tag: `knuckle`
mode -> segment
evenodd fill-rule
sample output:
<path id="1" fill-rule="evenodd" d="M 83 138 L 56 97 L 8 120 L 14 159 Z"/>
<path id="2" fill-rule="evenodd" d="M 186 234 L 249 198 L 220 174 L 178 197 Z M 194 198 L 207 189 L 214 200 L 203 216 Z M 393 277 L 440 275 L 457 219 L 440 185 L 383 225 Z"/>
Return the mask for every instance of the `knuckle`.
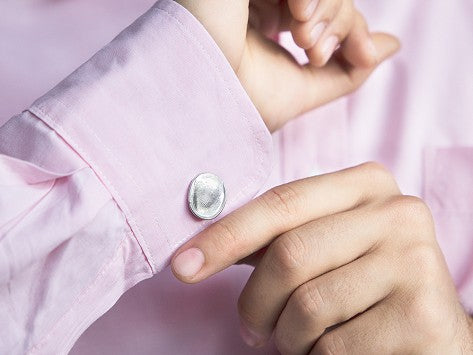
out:
<path id="1" fill-rule="evenodd" d="M 420 242 L 413 245 L 409 246 L 407 252 L 410 267 L 414 266 L 413 269 L 420 277 L 424 283 L 429 283 L 433 279 L 437 278 L 441 271 L 442 264 L 440 255 L 438 251 L 433 245 L 426 243 Z"/>
<path id="2" fill-rule="evenodd" d="M 333 20 L 337 15 L 340 11 L 342 11 L 345 5 L 346 1 L 344 0 L 337 0 L 333 1 L 329 1 L 326 8 L 326 15 L 328 20 Z"/>
<path id="3" fill-rule="evenodd" d="M 303 241 L 295 231 L 290 231 L 282 235 L 271 244 L 265 256 L 264 256 L 268 261 L 272 270 L 273 271 L 280 275 L 291 277 L 299 272 L 303 266 L 304 262 L 305 247 Z"/>
<path id="4" fill-rule="evenodd" d="M 335 16 L 336 26 L 334 32 L 340 36 L 339 38 L 344 38 L 347 34 L 352 26 L 355 20 L 354 14 L 355 10 L 353 5 L 351 1 L 343 1 L 336 17 Z"/>
<path id="5" fill-rule="evenodd" d="M 292 297 L 295 311 L 301 321 L 304 325 L 321 324 L 323 323 L 322 319 L 325 307 L 325 301 L 319 286 L 314 281 L 310 284 L 304 284 L 295 290 Z"/>
<path id="6" fill-rule="evenodd" d="M 212 245 L 213 249 L 217 254 L 221 253 L 225 255 L 232 260 L 239 255 L 239 251 L 244 247 L 244 234 L 242 230 L 238 227 L 239 224 L 234 221 L 230 218 L 225 218 L 212 225 L 212 234 L 218 237 L 212 239 Z"/>
<path id="7" fill-rule="evenodd" d="M 419 333 L 419 337 L 429 341 L 438 339 L 442 332 L 445 336 L 445 331 L 442 325 L 446 322 L 443 318 L 445 307 L 437 292 L 432 292 L 432 285 L 438 284 L 439 275 L 443 274 L 442 256 L 440 252 L 434 245 L 421 242 L 411 246 L 404 252 L 409 260 L 408 265 L 410 273 L 415 275 L 412 280 L 410 288 L 410 297 L 403 300 L 403 304 L 399 306 L 404 309 L 402 314 L 407 319 L 411 329 L 415 332 Z"/>
<path id="8" fill-rule="evenodd" d="M 370 182 L 372 187 L 381 187 L 385 190 L 392 191 L 399 194 L 399 189 L 396 182 L 394 177 L 390 171 L 383 165 L 377 162 L 369 161 L 371 162 L 366 162 L 356 167 L 355 167 L 362 175 L 366 179 Z"/>
<path id="9" fill-rule="evenodd" d="M 298 211 L 298 202 L 300 202 L 301 196 L 294 189 L 290 184 L 285 184 L 273 188 L 264 193 L 261 197 L 261 202 L 271 211 L 279 218 L 282 217 L 294 216 Z"/>
<path id="10" fill-rule="evenodd" d="M 355 6 L 355 4 L 353 4 L 354 10 L 355 25 L 360 27 L 360 29 L 368 30 L 368 25 L 366 20 L 364 16 Z"/>
<path id="11" fill-rule="evenodd" d="M 396 196 L 388 199 L 388 207 L 395 222 L 412 227 L 419 228 L 419 230 L 425 231 L 429 226 L 433 226 L 432 216 L 430 210 L 423 200 L 414 196 Z"/>
<path id="12" fill-rule="evenodd" d="M 407 312 L 410 322 L 411 328 L 418 332 L 420 337 L 428 341 L 434 341 L 445 334 L 445 330 L 442 326 L 443 321 L 441 316 L 442 312 L 439 311 L 439 306 L 432 297 L 424 294 L 414 297 L 410 303 Z"/>
<path id="13" fill-rule="evenodd" d="M 432 219 L 431 211 L 425 202 L 421 199 L 417 197 L 413 196 L 404 196 L 404 203 L 408 212 L 408 215 L 416 221 L 424 224 L 431 221 Z"/>
<path id="14" fill-rule="evenodd" d="M 325 355 L 343 355 L 348 353 L 345 342 L 339 331 L 335 330 L 328 333 L 321 337 L 316 344 L 314 348 L 316 354 Z"/>

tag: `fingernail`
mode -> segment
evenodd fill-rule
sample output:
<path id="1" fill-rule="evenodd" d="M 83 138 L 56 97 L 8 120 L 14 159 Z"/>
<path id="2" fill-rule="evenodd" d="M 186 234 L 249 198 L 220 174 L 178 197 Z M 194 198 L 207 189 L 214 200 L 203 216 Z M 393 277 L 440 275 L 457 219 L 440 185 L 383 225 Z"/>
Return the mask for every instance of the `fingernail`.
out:
<path id="1" fill-rule="evenodd" d="M 311 0 L 306 7 L 304 11 L 304 16 L 308 21 L 313 14 L 318 4 L 318 0 Z"/>
<path id="2" fill-rule="evenodd" d="M 264 338 L 263 338 L 254 332 L 250 330 L 240 321 L 240 333 L 242 338 L 247 345 L 251 347 L 258 347 L 264 344 Z"/>
<path id="3" fill-rule="evenodd" d="M 196 248 L 191 248 L 179 254 L 174 260 L 173 263 L 173 268 L 175 272 L 179 275 L 187 278 L 195 276 L 201 269 L 205 261 L 205 258 L 203 253 L 200 249 Z"/>
<path id="4" fill-rule="evenodd" d="M 336 36 L 332 35 L 333 36 L 328 37 L 325 41 L 322 48 L 322 53 L 324 61 L 325 62 L 327 62 L 333 53 L 336 48 L 338 44 L 338 39 Z"/>
<path id="5" fill-rule="evenodd" d="M 320 22 L 314 26 L 310 34 L 312 44 L 315 44 L 320 38 L 326 27 L 326 23 L 322 22 Z"/>

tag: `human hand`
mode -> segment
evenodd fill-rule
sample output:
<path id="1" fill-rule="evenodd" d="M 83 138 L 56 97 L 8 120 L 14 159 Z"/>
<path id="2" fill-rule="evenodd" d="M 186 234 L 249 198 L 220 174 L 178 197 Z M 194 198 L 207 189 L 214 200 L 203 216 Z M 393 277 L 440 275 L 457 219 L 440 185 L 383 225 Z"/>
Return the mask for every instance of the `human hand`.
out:
<path id="1" fill-rule="evenodd" d="M 364 17 L 355 7 L 352 0 L 291 0 L 287 1 L 271 0 L 250 0 L 250 9 L 249 22 L 252 27 L 271 38 L 276 36 L 282 30 L 290 30 L 297 45 L 305 50 L 311 65 L 322 66 L 326 64 L 331 57 L 336 47 L 341 44 L 341 55 L 353 66 L 368 67 L 376 65 L 377 54 Z"/>
<path id="2" fill-rule="evenodd" d="M 369 34 L 362 16 L 353 7 L 352 0 L 321 0 L 310 15 L 304 15 L 303 4 L 308 4 L 306 0 L 290 0 L 286 1 L 272 0 L 208 0 L 204 1 L 178 0 L 177 2 L 184 6 L 202 23 L 221 49 L 258 110 L 270 131 L 274 131 L 296 116 L 353 91 L 364 82 L 377 65 L 398 50 L 399 44 L 395 37 L 385 34 Z M 300 66 L 287 51 L 266 36 L 290 28 L 297 43 L 306 49 L 311 64 Z M 309 35 L 317 23 L 322 23 L 323 28 L 317 41 Z M 333 51 L 338 43 L 342 44 L 336 55 L 332 56 Z M 248 26 L 249 16 L 251 21 L 255 26 Z"/>
<path id="3" fill-rule="evenodd" d="M 307 178 L 274 188 L 216 222 L 179 249 L 172 261 L 173 272 L 182 281 L 191 283 L 198 282 L 248 256 L 256 266 L 239 299 L 238 308 L 243 327 L 242 335 L 251 346 L 262 346 L 272 335 L 281 354 L 371 354 L 400 353 L 453 354 L 471 351 L 473 344 L 469 319 L 459 303 L 455 288 L 436 240 L 433 223 L 429 209 L 419 198 L 401 195 L 393 176 L 377 164 L 369 163 L 334 173 Z M 265 253 L 258 251 L 267 246 Z"/>

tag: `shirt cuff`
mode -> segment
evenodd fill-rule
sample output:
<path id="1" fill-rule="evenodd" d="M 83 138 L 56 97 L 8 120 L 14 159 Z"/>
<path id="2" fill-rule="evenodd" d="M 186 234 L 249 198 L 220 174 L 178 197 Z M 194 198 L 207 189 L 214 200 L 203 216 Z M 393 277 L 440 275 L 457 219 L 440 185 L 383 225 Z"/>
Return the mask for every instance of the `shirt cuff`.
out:
<path id="1" fill-rule="evenodd" d="M 212 222 L 200 220 L 192 215 L 187 206 L 187 193 L 190 181 L 199 173 L 210 172 L 219 176 L 225 184 L 227 203 L 220 217 L 245 203 L 255 195 L 266 180 L 271 168 L 272 143 L 270 134 L 223 54 L 201 24 L 185 9 L 172 0 L 160 1 L 87 62 L 52 90 L 33 104 L 29 110 L 52 128 L 89 164 L 121 208 L 153 271 L 157 272 L 167 265 L 172 254 L 178 247 Z"/>

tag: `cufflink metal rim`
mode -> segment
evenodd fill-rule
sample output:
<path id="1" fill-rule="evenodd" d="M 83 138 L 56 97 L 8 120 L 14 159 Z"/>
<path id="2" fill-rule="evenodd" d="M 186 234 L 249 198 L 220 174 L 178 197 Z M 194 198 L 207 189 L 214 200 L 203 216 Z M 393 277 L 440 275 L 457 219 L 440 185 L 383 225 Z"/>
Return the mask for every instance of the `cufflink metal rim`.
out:
<path id="1" fill-rule="evenodd" d="M 225 206 L 226 202 L 226 192 L 224 182 L 216 175 L 212 173 L 208 172 L 204 172 L 199 174 L 195 177 L 191 181 L 189 186 L 187 200 L 188 198 L 188 205 L 189 209 L 194 216 L 201 219 L 206 220 L 211 220 L 217 217 L 223 210 Z M 206 214 L 199 212 L 199 209 L 195 202 L 196 188 L 198 184 L 203 182 L 201 181 L 206 179 L 210 179 L 218 183 L 219 191 L 216 192 L 222 197 L 221 201 L 215 201 L 219 203 L 219 206 L 216 206 L 215 212 L 211 214 Z"/>

